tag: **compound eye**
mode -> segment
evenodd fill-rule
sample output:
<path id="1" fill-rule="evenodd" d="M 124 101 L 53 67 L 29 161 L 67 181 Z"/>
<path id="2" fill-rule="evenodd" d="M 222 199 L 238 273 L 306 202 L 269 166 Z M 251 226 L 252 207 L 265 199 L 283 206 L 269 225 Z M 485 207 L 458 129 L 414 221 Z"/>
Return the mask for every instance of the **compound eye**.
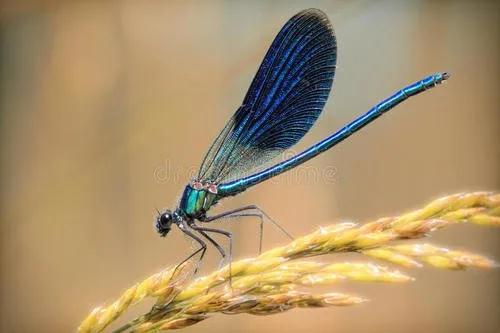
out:
<path id="1" fill-rule="evenodd" d="M 173 217 L 171 211 L 167 210 L 166 211 L 157 215 L 156 220 L 155 227 L 157 232 L 163 237 L 167 235 L 171 228 Z"/>
<path id="2" fill-rule="evenodd" d="M 163 213 L 160 218 L 160 222 L 162 226 L 166 226 L 170 224 L 172 218 L 171 214 L 167 213 Z"/>

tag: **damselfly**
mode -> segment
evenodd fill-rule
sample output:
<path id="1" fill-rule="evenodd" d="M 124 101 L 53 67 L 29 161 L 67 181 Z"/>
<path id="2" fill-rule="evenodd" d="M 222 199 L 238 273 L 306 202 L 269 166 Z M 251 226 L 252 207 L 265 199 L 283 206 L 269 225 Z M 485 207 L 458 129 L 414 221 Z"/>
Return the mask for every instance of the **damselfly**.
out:
<path id="1" fill-rule="evenodd" d="M 336 38 L 332 27 L 326 15 L 318 9 L 308 9 L 302 11 L 290 19 L 277 35 L 258 70 L 242 103 L 214 141 L 203 160 L 197 176 L 185 188 L 178 207 L 174 211 L 166 210 L 159 214 L 156 220 L 156 228 L 161 236 L 166 236 L 173 224 L 200 245 L 184 262 L 199 254 L 200 262 L 206 252 L 208 240 L 226 259 L 226 251 L 211 236 L 219 234 L 229 238 L 229 261 L 232 253 L 232 236 L 230 232 L 205 226 L 211 222 L 224 218 L 235 218 L 245 216 L 254 216 L 260 219 L 260 250 L 262 246 L 262 230 L 264 221 L 270 221 L 286 234 L 291 236 L 256 205 L 249 205 L 211 216 L 207 214 L 216 203 L 225 198 L 239 194 L 251 187 L 296 167 L 336 145 L 406 99 L 434 87 L 449 77 L 447 73 L 435 73 L 402 89 L 375 106 L 366 113 L 323 140 L 291 158 L 281 161 L 269 167 L 263 166 L 285 150 L 296 144 L 310 130 L 322 111 L 331 90 L 336 67 Z"/>

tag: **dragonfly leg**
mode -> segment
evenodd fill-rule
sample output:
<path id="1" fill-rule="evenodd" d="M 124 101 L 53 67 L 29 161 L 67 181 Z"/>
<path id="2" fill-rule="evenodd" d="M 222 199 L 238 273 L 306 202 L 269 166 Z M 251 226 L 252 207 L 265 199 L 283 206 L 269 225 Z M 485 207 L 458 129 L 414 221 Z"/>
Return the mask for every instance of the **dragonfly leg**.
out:
<path id="1" fill-rule="evenodd" d="M 171 276 L 173 280 L 179 268 L 185 263 L 194 257 L 198 254 L 201 253 L 197 263 L 196 264 L 195 269 L 193 275 L 197 273 L 200 264 L 207 250 L 207 246 L 205 242 L 199 237 L 187 229 L 186 225 L 180 224 L 179 229 L 185 234 L 197 242 L 201 246 L 177 265 Z M 160 306 L 154 305 L 153 310 L 154 313 L 158 313 L 162 311 L 170 302 L 170 301 Z M 175 293 L 171 299 L 171 300 L 177 296 Z M 170 283 L 174 283 L 177 281 L 173 281 Z"/>
<path id="2" fill-rule="evenodd" d="M 178 269 L 182 265 L 191 259 L 199 253 L 201 253 L 200 258 L 199 257 L 194 273 L 195 275 L 198 270 L 199 266 L 199 264 L 202 260 L 205 254 L 207 247 L 206 243 L 200 238 L 196 235 L 187 229 L 185 225 L 180 224 L 179 229 L 185 234 L 197 242 L 200 246 L 200 248 L 196 250 L 182 261 L 181 263 L 177 265 L 173 272 L 172 277 L 174 276 Z"/>
<path id="3" fill-rule="evenodd" d="M 192 229 L 197 231 L 213 244 L 222 256 L 222 262 L 224 262 L 227 256 L 223 248 L 213 239 L 207 234 L 208 232 L 213 233 L 221 234 L 228 238 L 229 242 L 229 263 L 228 261 L 229 267 L 229 278 L 230 286 L 232 286 L 232 274 L 231 276 L 232 268 L 232 260 L 233 242 L 231 233 L 224 230 L 217 229 L 213 228 L 202 227 L 197 225 L 193 223 L 190 226 Z"/>
<path id="4" fill-rule="evenodd" d="M 223 230 L 209 228 L 201 227 L 195 224 L 190 225 L 190 227 L 204 236 L 219 252 L 223 260 L 225 260 L 227 256 L 222 246 L 218 244 L 215 240 L 210 237 L 207 233 L 208 232 L 221 234 L 227 237 L 228 237 L 230 245 L 230 255 L 231 257 L 232 243 L 232 234 Z"/>
<path id="5" fill-rule="evenodd" d="M 210 216 L 206 216 L 199 221 L 206 223 L 215 221 L 220 219 L 227 218 L 234 218 L 248 216 L 257 217 L 260 219 L 259 234 L 259 255 L 262 251 L 263 231 L 263 224 L 266 218 L 270 222 L 283 233 L 292 240 L 294 239 L 284 228 L 275 221 L 266 213 L 262 209 L 255 205 L 246 206 L 227 211 L 216 215 Z"/>

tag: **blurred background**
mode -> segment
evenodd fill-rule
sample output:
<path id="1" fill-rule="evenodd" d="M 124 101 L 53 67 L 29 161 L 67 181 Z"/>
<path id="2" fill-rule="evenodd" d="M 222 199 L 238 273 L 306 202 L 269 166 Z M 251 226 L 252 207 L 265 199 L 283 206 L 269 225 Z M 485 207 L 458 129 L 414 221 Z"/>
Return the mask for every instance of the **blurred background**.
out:
<path id="1" fill-rule="evenodd" d="M 295 236 L 314 231 L 318 226 L 339 221 L 362 221 L 408 211 L 442 195 L 471 190 L 498 190 L 500 186 L 499 110 L 500 66 L 500 3 L 492 1 L 230 1 L 2 1 L 0 41 L 0 221 L 1 271 L 0 332 L 71 332 L 93 307 L 113 301 L 123 290 L 143 278 L 186 257 L 191 244 L 176 230 L 163 240 L 153 230 L 154 209 L 175 206 L 183 188 L 219 130 L 238 107 L 270 43 L 285 21 L 302 9 L 315 6 L 328 13 L 338 37 L 338 67 L 334 91 L 317 125 L 296 148 L 297 152 L 341 127 L 399 88 L 436 71 L 449 71 L 454 75 L 446 84 L 407 102 L 329 152 L 313 160 L 297 172 L 286 174 L 221 204 L 217 211 L 256 202 Z M 500 325 L 500 271 L 445 272 L 426 268 L 408 272 L 418 279 L 413 283 L 401 285 L 369 284 L 339 284 L 328 289 L 370 297 L 371 303 L 354 307 L 292 311 L 268 317 L 216 315 L 184 332 L 435 332 L 498 332 Z M 500 261 L 500 230 L 462 225 L 436 233 L 431 242 L 485 254 Z M 235 259 L 255 255 L 258 247 L 258 221 L 244 220 L 223 226 L 235 233 Z M 265 236 L 266 249 L 287 241 L 270 227 Z M 218 258 L 212 249 L 203 270 L 215 269 Z M 148 309 L 146 305 L 125 315 L 129 319 Z"/>

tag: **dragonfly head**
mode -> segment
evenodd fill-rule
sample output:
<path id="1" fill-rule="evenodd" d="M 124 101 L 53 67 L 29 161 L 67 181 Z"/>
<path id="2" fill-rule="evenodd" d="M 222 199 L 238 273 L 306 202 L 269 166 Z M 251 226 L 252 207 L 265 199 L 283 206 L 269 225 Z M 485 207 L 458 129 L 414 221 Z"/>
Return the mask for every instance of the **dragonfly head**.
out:
<path id="1" fill-rule="evenodd" d="M 173 222 L 173 218 L 172 213 L 170 210 L 166 210 L 162 213 L 159 213 L 159 214 L 156 218 L 155 228 L 160 235 L 161 237 L 165 237 L 171 229 L 171 226 Z"/>

